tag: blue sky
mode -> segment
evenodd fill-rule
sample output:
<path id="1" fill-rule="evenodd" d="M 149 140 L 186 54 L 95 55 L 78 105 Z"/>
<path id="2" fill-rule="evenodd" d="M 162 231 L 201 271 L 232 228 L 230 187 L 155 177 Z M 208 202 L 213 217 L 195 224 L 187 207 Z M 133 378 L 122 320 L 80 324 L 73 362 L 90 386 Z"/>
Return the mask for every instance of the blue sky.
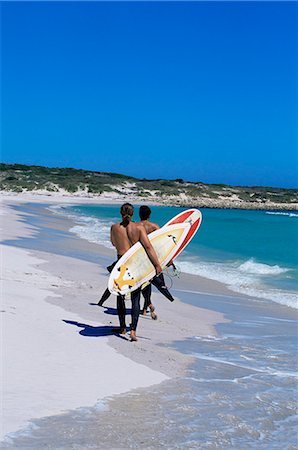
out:
<path id="1" fill-rule="evenodd" d="M 2 158 L 3 162 L 82 168 L 100 171 L 118 172 L 145 178 L 179 178 L 210 183 L 228 183 L 238 185 L 266 185 L 297 188 L 297 3 L 291 2 L 40 2 L 2 2 Z"/>

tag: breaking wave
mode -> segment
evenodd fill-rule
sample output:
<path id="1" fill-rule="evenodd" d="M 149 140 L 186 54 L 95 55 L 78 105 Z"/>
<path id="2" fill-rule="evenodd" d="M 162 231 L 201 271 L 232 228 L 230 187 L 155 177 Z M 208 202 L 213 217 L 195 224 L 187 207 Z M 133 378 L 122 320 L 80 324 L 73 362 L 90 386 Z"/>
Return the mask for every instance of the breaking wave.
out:
<path id="1" fill-rule="evenodd" d="M 96 243 L 104 246 L 109 248 L 113 248 L 113 247 L 110 241 L 110 228 L 113 222 L 102 219 L 84 215 L 71 211 L 68 206 L 59 205 L 49 206 L 50 210 L 55 213 L 61 215 L 61 214 L 75 221 L 76 225 L 72 227 L 69 231 L 86 240 L 92 243 Z"/>
<path id="2" fill-rule="evenodd" d="M 270 300 L 283 305 L 298 309 L 297 293 L 269 287 L 264 282 L 264 276 L 267 280 L 269 276 L 272 278 L 285 273 L 290 272 L 290 269 L 276 265 L 272 266 L 255 262 L 252 258 L 243 263 L 227 263 L 196 261 L 193 258 L 192 261 L 183 260 L 179 262 L 179 268 L 184 272 L 200 276 L 220 282 L 228 286 L 232 291 L 237 292 L 254 297 Z"/>

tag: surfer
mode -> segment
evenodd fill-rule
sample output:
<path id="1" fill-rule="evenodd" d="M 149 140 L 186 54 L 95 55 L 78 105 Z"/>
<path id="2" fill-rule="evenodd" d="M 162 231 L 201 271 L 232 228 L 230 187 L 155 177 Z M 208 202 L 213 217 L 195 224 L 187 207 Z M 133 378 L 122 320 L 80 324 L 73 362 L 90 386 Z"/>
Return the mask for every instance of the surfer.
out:
<path id="1" fill-rule="evenodd" d="M 157 277 L 156 275 L 150 282 L 142 291 L 145 300 L 142 312 L 143 315 L 147 315 L 146 314 L 147 309 L 149 306 L 152 319 L 155 320 L 157 319 L 154 306 L 151 301 L 151 294 L 152 290 L 151 283 L 171 302 L 175 300 L 169 291 L 166 286 L 163 274 L 162 273 Z M 146 233 L 149 234 L 154 231 L 160 228 L 158 224 L 150 222 L 151 210 L 148 206 L 142 205 L 139 210 L 140 222 L 138 222 L 138 225 L 145 229 Z M 107 288 L 102 295 L 97 305 L 102 307 L 105 301 L 109 298 L 111 294 Z M 106 268 L 110 274 L 117 262 L 116 261 Z M 172 261 L 167 265 L 170 266 L 171 264 L 175 270 L 175 267 Z"/>
<path id="2" fill-rule="evenodd" d="M 136 243 L 139 242 L 141 243 L 156 271 L 156 275 L 159 275 L 162 271 L 157 255 L 153 247 L 148 238 L 145 228 L 133 222 L 132 219 L 134 212 L 133 206 L 129 203 L 126 203 L 121 206 L 120 213 L 122 217 L 122 222 L 112 225 L 110 237 L 112 245 L 116 248 L 118 259 Z M 140 310 L 140 293 L 141 289 L 140 288 L 131 293 L 132 310 L 131 311 L 131 341 L 137 341 L 136 331 Z M 126 330 L 126 324 L 125 320 L 126 312 L 125 301 L 123 295 L 117 295 L 117 308 L 120 326 L 119 330 L 116 330 L 121 334 L 125 334 Z"/>
<path id="3" fill-rule="evenodd" d="M 159 225 L 150 221 L 151 210 L 147 205 L 142 205 L 139 209 L 140 225 L 145 228 L 147 235 L 156 230 L 160 228 Z M 151 282 L 141 291 L 144 298 L 144 305 L 142 311 L 141 310 L 142 315 L 146 315 L 148 307 L 150 310 L 151 318 L 156 321 L 157 315 L 155 312 L 155 308 L 151 301 L 152 287 Z M 162 275 L 160 273 L 160 278 Z"/>

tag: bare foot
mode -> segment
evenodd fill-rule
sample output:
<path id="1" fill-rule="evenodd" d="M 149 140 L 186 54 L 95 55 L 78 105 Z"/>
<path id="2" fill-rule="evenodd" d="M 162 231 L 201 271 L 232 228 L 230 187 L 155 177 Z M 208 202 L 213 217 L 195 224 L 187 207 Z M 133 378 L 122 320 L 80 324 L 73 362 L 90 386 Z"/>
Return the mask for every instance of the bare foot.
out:
<path id="1" fill-rule="evenodd" d="M 136 336 L 136 332 L 132 330 L 130 333 L 130 338 L 131 342 L 136 342 L 138 340 Z"/>
<path id="2" fill-rule="evenodd" d="M 151 317 L 153 320 L 157 320 L 157 314 L 153 311 L 155 311 L 155 309 L 153 305 L 150 305 L 149 307 L 150 309 Z"/>

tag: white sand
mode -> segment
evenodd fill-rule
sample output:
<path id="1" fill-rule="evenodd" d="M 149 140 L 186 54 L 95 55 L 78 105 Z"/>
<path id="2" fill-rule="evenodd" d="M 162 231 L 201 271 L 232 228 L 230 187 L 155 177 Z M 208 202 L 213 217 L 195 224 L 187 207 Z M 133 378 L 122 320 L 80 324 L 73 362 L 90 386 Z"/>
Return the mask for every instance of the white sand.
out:
<path id="1" fill-rule="evenodd" d="M 140 387 L 146 387 L 181 374 L 192 359 L 163 344 L 193 336 L 215 334 L 214 324 L 226 321 L 221 314 L 184 304 L 176 300 L 173 304 L 154 292 L 154 298 L 159 318 L 156 322 L 149 317 L 139 319 L 138 333 L 139 341 L 132 344 L 116 335 L 103 336 L 98 333 L 93 336 L 84 334 L 83 330 L 118 325 L 117 315 L 106 314 L 106 310 L 89 304 L 96 302 L 106 286 L 107 279 L 106 270 L 98 265 L 77 259 L 45 252 L 29 251 L 1 244 L 3 259 L 1 304 L 2 330 L 2 356 L 3 368 L 1 385 L 3 406 L 1 438 L 27 426 L 31 419 L 58 414 L 71 409 L 95 405 L 99 400 Z M 2 201 L 1 214 L 2 240 L 31 236 L 38 240 L 35 228 L 25 224 L 22 217 L 7 205 L 30 200 L 22 195 Z M 115 296 L 107 300 L 107 306 L 115 309 Z M 79 240 L 88 249 L 89 242 Z M 96 251 L 100 252 L 101 247 L 97 246 Z"/>
<path id="2" fill-rule="evenodd" d="M 124 202 L 130 202 L 134 204 L 141 204 L 141 203 L 161 205 L 162 204 L 155 199 L 150 200 L 139 197 L 130 193 L 123 192 L 121 195 L 114 192 L 105 192 L 101 195 L 87 194 L 80 192 L 72 194 L 65 191 L 64 193 L 60 192 L 54 192 L 50 193 L 46 191 L 33 191 L 18 193 L 12 192 L 0 191 L 0 201 L 4 202 L 11 201 L 11 203 L 25 203 L 29 202 L 34 203 L 53 203 L 60 204 L 64 203 L 69 204 L 120 204 Z"/>
<path id="3" fill-rule="evenodd" d="M 86 406 L 92 406 L 99 400 L 111 395 L 125 392 L 137 387 L 146 386 L 166 380 L 167 376 L 135 362 L 121 355 L 108 345 L 106 336 L 98 339 L 83 338 L 76 329 L 63 322 L 65 315 L 64 309 L 45 302 L 47 296 L 58 296 L 59 289 L 52 286 L 54 284 L 61 287 L 61 279 L 52 276 L 46 272 L 35 267 L 42 262 L 24 250 L 12 247 L 1 245 L 3 266 L 2 273 L 1 308 L 2 326 L 2 349 L 1 360 L 3 364 L 1 386 L 2 402 L 1 439 L 8 433 L 15 431 L 26 426 L 30 419 L 57 414 L 66 410 Z M 10 214 L 5 206 L 5 214 L 2 218 L 7 231 L 2 231 L 2 239 L 15 236 L 27 235 L 30 231 L 14 220 L 15 214 Z M 67 313 L 67 320 L 81 321 L 78 315 Z M 100 326 L 99 322 L 88 321 L 89 325 Z M 62 283 L 67 286 L 67 280 Z"/>

